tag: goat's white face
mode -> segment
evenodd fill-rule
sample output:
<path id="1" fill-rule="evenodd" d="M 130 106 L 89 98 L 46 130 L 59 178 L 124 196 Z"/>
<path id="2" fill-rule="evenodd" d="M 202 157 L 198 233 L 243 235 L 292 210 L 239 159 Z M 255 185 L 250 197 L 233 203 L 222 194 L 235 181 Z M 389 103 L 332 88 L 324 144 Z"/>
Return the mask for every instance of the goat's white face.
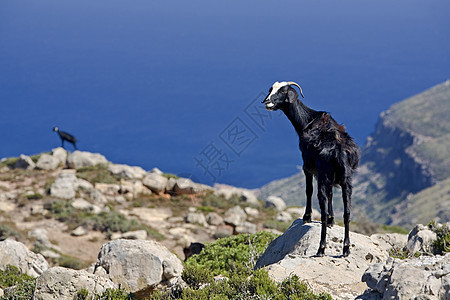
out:
<path id="1" fill-rule="evenodd" d="M 274 97 L 280 89 L 281 88 L 290 84 L 287 82 L 280 82 L 276 81 L 272 86 L 269 91 L 269 94 L 268 94 L 263 102 L 261 102 L 265 104 L 267 110 L 277 110 L 276 105 Z"/>

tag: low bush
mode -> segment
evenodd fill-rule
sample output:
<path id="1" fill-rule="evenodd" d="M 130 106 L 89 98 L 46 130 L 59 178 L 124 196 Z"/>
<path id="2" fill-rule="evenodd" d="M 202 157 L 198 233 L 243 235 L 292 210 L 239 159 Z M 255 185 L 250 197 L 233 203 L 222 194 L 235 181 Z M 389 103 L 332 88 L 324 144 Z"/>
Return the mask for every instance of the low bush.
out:
<path id="1" fill-rule="evenodd" d="M 1 299 L 8 300 L 25 300 L 32 299 L 33 294 L 35 286 L 35 278 L 26 274 L 20 272 L 20 271 L 16 266 L 7 265 L 4 271 L 0 271 L 0 288 L 4 289 L 15 286 L 12 290 L 6 290 L 5 293 Z"/>
<path id="2" fill-rule="evenodd" d="M 76 175 L 77 177 L 88 181 L 94 184 L 97 183 L 101 183 L 114 184 L 120 182 L 117 178 L 112 175 L 108 168 L 107 164 L 99 164 L 94 166 L 84 167 L 77 169 Z"/>
<path id="3" fill-rule="evenodd" d="M 433 246 L 433 250 L 434 254 L 444 255 L 446 252 L 450 252 L 450 228 L 445 225 L 446 224 L 438 226 L 435 221 L 431 221 L 428 226 L 431 230 L 435 232 L 437 237 L 436 241 L 434 241 Z"/>

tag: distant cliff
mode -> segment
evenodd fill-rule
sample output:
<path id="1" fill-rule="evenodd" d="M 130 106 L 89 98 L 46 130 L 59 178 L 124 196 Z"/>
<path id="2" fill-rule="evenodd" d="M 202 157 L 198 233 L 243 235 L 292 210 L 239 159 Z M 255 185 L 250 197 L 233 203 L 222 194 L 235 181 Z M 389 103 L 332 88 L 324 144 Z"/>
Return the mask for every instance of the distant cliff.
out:
<path id="1" fill-rule="evenodd" d="M 353 205 L 355 213 L 363 213 L 376 222 L 400 225 L 409 225 L 419 222 L 427 222 L 432 218 L 444 221 L 450 221 L 450 194 L 448 193 L 450 182 L 450 162 L 450 81 L 446 81 L 419 94 L 393 105 L 390 109 L 381 114 L 377 123 L 375 132 L 370 136 L 362 150 L 362 156 L 359 170 L 354 179 L 354 198 Z M 288 178 L 275 181 L 261 188 L 260 193 L 262 198 L 272 195 L 282 196 L 289 205 L 304 205 L 305 201 L 304 188 L 304 179 L 302 174 L 297 174 Z M 339 190 L 335 190 L 335 202 L 338 214 L 341 203 Z"/>

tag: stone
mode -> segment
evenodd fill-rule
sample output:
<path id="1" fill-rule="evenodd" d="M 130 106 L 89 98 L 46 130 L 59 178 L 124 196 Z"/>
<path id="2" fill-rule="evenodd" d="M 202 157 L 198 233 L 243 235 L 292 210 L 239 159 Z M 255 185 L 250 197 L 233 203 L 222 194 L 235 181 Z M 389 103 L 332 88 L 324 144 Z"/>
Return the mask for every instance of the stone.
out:
<path id="1" fill-rule="evenodd" d="M 95 183 L 95 189 L 99 190 L 103 195 L 114 196 L 115 196 L 119 193 L 120 189 L 120 185 L 116 184 L 99 183 Z"/>
<path id="2" fill-rule="evenodd" d="M 229 209 L 225 214 L 224 222 L 229 225 L 231 225 L 235 227 L 241 225 L 246 220 L 247 216 L 244 210 L 239 206 L 235 206 L 235 207 Z"/>
<path id="3" fill-rule="evenodd" d="M 289 207 L 284 210 L 294 216 L 295 218 L 300 217 L 302 218 L 305 212 L 306 207 Z M 319 211 L 313 208 L 312 209 L 312 216 L 311 214 L 312 220 L 315 220 L 320 221 L 321 219 L 321 215 Z"/>
<path id="4" fill-rule="evenodd" d="M 143 185 L 150 189 L 151 191 L 156 193 L 160 193 L 164 191 L 167 185 L 168 179 L 165 177 L 156 173 L 146 173 L 148 174 L 144 177 L 142 181 Z"/>
<path id="5" fill-rule="evenodd" d="M 408 240 L 406 248 L 409 252 L 413 254 L 417 252 L 429 254 L 432 253 L 432 244 L 437 238 L 436 233 L 434 232 L 426 226 L 422 225 L 423 224 L 418 224 L 411 230 L 408 236 Z"/>
<path id="6" fill-rule="evenodd" d="M 108 162 L 106 158 L 102 155 L 98 153 L 94 153 L 76 150 L 68 156 L 67 161 L 69 167 L 73 169 L 78 169 L 82 167 L 87 167 L 94 166 L 100 164 L 107 164 Z"/>
<path id="7" fill-rule="evenodd" d="M 279 197 L 275 196 L 269 196 L 265 201 L 265 207 L 273 207 L 279 211 L 283 211 L 286 207 L 286 205 L 283 199 Z"/>
<path id="8" fill-rule="evenodd" d="M 139 230 L 135 231 L 131 231 L 123 233 L 113 233 L 111 237 L 112 240 L 121 239 L 140 240 L 146 240 L 147 238 L 147 232 L 144 230 Z"/>
<path id="9" fill-rule="evenodd" d="M 89 210 L 91 209 L 93 205 L 89 202 L 81 198 L 78 198 L 71 202 L 72 207 L 73 207 L 80 210 Z"/>
<path id="10" fill-rule="evenodd" d="M 94 274 L 102 273 L 116 284 L 129 291 L 136 292 L 150 289 L 162 282 L 170 280 L 180 277 L 183 269 L 183 266 L 180 260 L 164 246 L 155 241 L 145 240 L 129 240 L 119 239 L 107 243 L 103 245 L 99 254 L 95 269 Z"/>
<path id="11" fill-rule="evenodd" d="M 30 170 L 34 169 L 36 165 L 35 164 L 32 159 L 28 156 L 23 154 L 21 154 L 18 160 L 14 164 L 12 168 L 15 169 L 19 169 L 17 168 L 23 169 Z"/>
<path id="12" fill-rule="evenodd" d="M 76 189 L 78 188 L 78 182 L 77 177 L 72 173 L 64 172 L 59 175 L 59 176 L 51 186 L 50 189 L 50 195 L 54 197 L 65 199 L 70 199 L 74 198 L 76 193 Z"/>
<path id="13" fill-rule="evenodd" d="M 206 222 L 210 225 L 215 225 L 215 226 L 223 224 L 224 222 L 223 218 L 217 213 L 213 212 L 211 212 L 206 215 Z"/>
<path id="14" fill-rule="evenodd" d="M 67 152 L 64 148 L 60 147 L 53 149 L 52 150 L 52 156 L 58 160 L 60 164 L 64 165 L 64 166 L 66 165 L 67 157 Z"/>
<path id="15" fill-rule="evenodd" d="M 336 225 L 327 229 L 327 246 L 324 257 L 315 257 L 319 245 L 321 232 L 321 222 L 315 222 L 304 224 L 301 219 L 296 219 L 285 233 L 270 243 L 266 250 L 257 261 L 256 268 L 265 267 L 270 277 L 279 282 L 291 275 L 297 275 L 300 279 L 308 282 L 315 291 L 328 293 L 335 299 L 353 299 L 362 294 L 367 287 L 361 280 L 364 271 L 372 264 L 384 261 L 388 256 L 386 251 L 368 237 L 357 233 L 350 232 L 351 252 L 349 257 L 342 257 L 342 253 L 344 233 L 344 228 Z"/>
<path id="16" fill-rule="evenodd" d="M 169 192 L 173 191 L 177 182 L 177 180 L 176 179 L 171 177 L 170 179 L 169 177 L 166 187 L 166 191 L 170 191 Z"/>
<path id="17" fill-rule="evenodd" d="M 154 173 L 159 175 L 163 175 L 164 173 L 159 169 L 155 167 L 155 169 L 154 167 L 151 171 L 150 169 L 150 173 Z"/>
<path id="18" fill-rule="evenodd" d="M 77 187 L 86 191 L 90 191 L 95 188 L 94 187 L 93 184 L 86 180 L 79 178 L 77 178 Z"/>
<path id="19" fill-rule="evenodd" d="M 259 216 L 259 210 L 255 208 L 251 207 L 245 207 L 244 210 L 245 212 L 248 216 L 257 217 Z"/>
<path id="20" fill-rule="evenodd" d="M 375 242 L 376 242 L 387 251 L 391 250 L 392 248 L 399 249 L 403 249 L 406 245 L 408 236 L 405 234 L 391 233 L 387 233 L 389 234 L 374 234 L 370 236 L 371 239 Z"/>
<path id="21" fill-rule="evenodd" d="M 234 230 L 233 226 L 227 225 L 219 225 L 218 227 L 217 225 L 215 232 L 213 236 L 216 239 L 223 238 L 225 237 L 232 236 L 234 232 Z"/>
<path id="22" fill-rule="evenodd" d="M 198 224 L 202 226 L 207 226 L 206 218 L 205 217 L 203 213 L 199 212 L 188 212 L 185 219 L 187 223 Z"/>
<path id="23" fill-rule="evenodd" d="M 88 291 L 88 298 L 102 294 L 107 289 L 117 288 L 112 281 L 104 277 L 89 273 L 83 270 L 74 270 L 61 267 L 53 267 L 44 272 L 36 281 L 36 286 L 33 299 L 38 300 L 50 300 L 54 299 L 63 300 L 70 300 L 77 299 L 77 294 L 80 290 L 84 289 Z"/>
<path id="24" fill-rule="evenodd" d="M 88 232 L 87 228 L 84 226 L 79 226 L 71 232 L 71 235 L 76 236 L 83 236 L 87 234 Z"/>
<path id="25" fill-rule="evenodd" d="M 32 204 L 30 207 L 30 211 L 31 215 L 43 215 L 45 212 L 43 205 L 44 204 Z M 2 205 L 1 203 L 0 201 L 0 205 Z"/>
<path id="26" fill-rule="evenodd" d="M 44 153 L 39 157 L 39 158 L 36 164 L 36 167 L 43 170 L 53 170 L 57 169 L 60 163 L 60 161 L 55 157 L 51 155 Z"/>
<path id="27" fill-rule="evenodd" d="M 34 229 L 28 232 L 28 236 L 35 239 L 36 240 L 35 245 L 36 245 L 40 246 L 40 248 L 44 247 L 47 248 L 51 248 L 54 246 L 50 241 L 48 238 L 48 233 L 46 229 L 40 228 L 36 228 L 38 229 Z"/>
<path id="28" fill-rule="evenodd" d="M 253 234 L 257 232 L 257 225 L 246 221 L 242 223 L 242 224 L 235 227 L 235 232 L 238 234 Z"/>
<path id="29" fill-rule="evenodd" d="M 404 260 L 389 258 L 387 261 L 378 263 L 371 266 L 365 271 L 362 280 L 367 283 L 368 287 L 378 292 L 380 297 L 384 299 L 447 299 L 450 294 L 450 252 L 443 256 L 421 256 L 417 258 L 412 258 Z"/>
<path id="30" fill-rule="evenodd" d="M 222 196 L 226 198 L 227 200 L 231 198 L 233 196 L 237 196 L 241 199 L 240 200 L 248 204 L 257 206 L 261 205 L 257 198 L 255 194 L 252 190 L 245 189 L 243 188 L 239 188 L 232 186 L 224 184 L 220 184 L 216 183 L 214 186 L 214 194 L 217 196 Z"/>
<path id="31" fill-rule="evenodd" d="M 109 164 L 108 169 L 112 174 L 120 178 L 137 179 L 141 179 L 145 176 L 147 172 L 142 168 L 138 166 L 131 166 L 120 164 Z"/>
<path id="32" fill-rule="evenodd" d="M 284 212 L 279 212 L 276 217 L 276 219 L 277 221 L 286 223 L 292 221 L 292 215 L 290 213 L 283 211 Z"/>
<path id="33" fill-rule="evenodd" d="M 44 271 L 48 269 L 48 264 L 44 257 L 40 254 L 37 254 L 31 251 L 23 244 L 9 239 L 0 242 L 0 270 L 5 270 L 7 265 L 12 265 L 18 268 L 22 272 L 34 277 L 40 276 Z"/>
<path id="34" fill-rule="evenodd" d="M 203 192 L 212 188 L 206 185 L 195 183 L 191 180 L 187 178 L 178 178 L 173 189 L 174 192 L 178 194 L 193 194 Z"/>

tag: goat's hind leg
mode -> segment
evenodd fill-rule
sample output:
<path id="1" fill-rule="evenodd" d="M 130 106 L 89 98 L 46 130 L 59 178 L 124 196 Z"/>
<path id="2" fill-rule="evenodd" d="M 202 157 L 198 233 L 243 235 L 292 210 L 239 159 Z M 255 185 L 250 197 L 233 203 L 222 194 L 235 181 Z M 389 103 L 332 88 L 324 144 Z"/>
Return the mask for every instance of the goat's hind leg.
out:
<path id="1" fill-rule="evenodd" d="M 306 223 L 310 223 L 312 220 L 311 216 L 312 214 L 312 203 L 311 205 L 313 190 L 313 175 L 307 171 L 305 169 L 304 171 L 306 182 L 306 198 L 307 200 L 306 205 L 305 212 L 303 216 L 303 222 Z"/>
<path id="2" fill-rule="evenodd" d="M 333 202 L 332 200 L 333 196 L 333 190 L 331 187 L 328 192 L 328 216 L 327 225 L 328 227 L 332 227 L 335 223 L 334 219 Z"/>
<path id="3" fill-rule="evenodd" d="M 325 252 L 326 244 L 326 237 L 328 221 L 328 217 L 327 205 L 329 200 L 327 195 L 330 195 L 330 189 L 332 189 L 331 183 L 325 180 L 326 181 L 318 179 L 318 198 L 321 211 L 321 238 L 319 248 L 316 256 L 324 256 Z"/>
<path id="4" fill-rule="evenodd" d="M 345 232 L 344 237 L 343 256 L 346 257 L 350 254 L 350 247 L 349 228 L 351 209 L 351 199 L 352 191 L 351 178 L 346 181 L 348 182 L 341 185 L 342 189 L 342 194 L 344 205 L 344 218 Z"/>

